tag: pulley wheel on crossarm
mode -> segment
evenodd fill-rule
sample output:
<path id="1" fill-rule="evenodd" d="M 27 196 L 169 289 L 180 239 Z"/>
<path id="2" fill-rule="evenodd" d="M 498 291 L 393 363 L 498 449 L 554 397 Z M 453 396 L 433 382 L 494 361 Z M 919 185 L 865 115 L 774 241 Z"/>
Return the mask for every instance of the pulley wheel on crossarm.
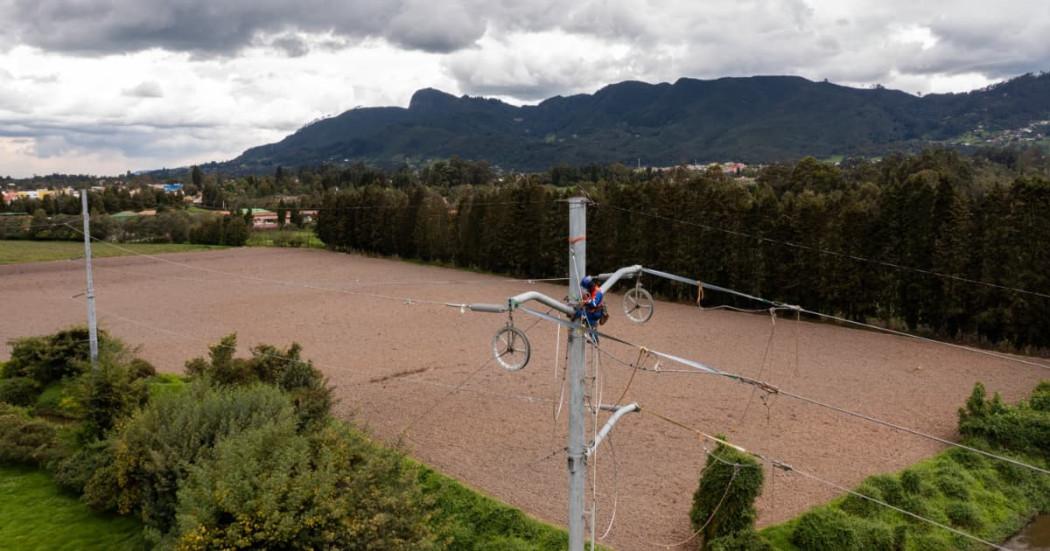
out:
<path id="1" fill-rule="evenodd" d="M 514 371 L 524 368 L 530 359 L 531 351 L 531 346 L 524 332 L 512 326 L 508 325 L 497 332 L 492 341 L 492 349 L 494 358 L 505 370 Z"/>
<path id="2" fill-rule="evenodd" d="M 627 318 L 636 323 L 645 323 L 652 317 L 654 310 L 654 302 L 650 293 L 642 287 L 634 287 L 626 292 L 623 298 L 623 309 Z"/>

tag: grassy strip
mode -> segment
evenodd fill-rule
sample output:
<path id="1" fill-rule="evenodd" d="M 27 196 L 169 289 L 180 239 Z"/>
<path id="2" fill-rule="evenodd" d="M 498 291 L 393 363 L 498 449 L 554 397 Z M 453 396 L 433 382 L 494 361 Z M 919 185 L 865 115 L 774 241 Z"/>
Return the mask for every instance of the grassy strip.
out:
<path id="1" fill-rule="evenodd" d="M 32 469 L 0 466 L 0 538 L 0 547 L 27 550 L 136 550 L 145 548 L 141 525 L 133 518 L 97 514 L 75 498 L 62 493 L 48 475 L 41 471 Z"/>
<path id="2" fill-rule="evenodd" d="M 83 257 L 83 246 L 82 242 L 67 241 L 0 240 L 0 265 L 61 260 L 75 260 Z M 136 254 L 153 254 L 200 251 L 226 248 L 219 246 L 192 244 L 154 244 L 133 243 L 120 245 L 122 249 L 100 245 L 93 246 L 92 253 L 95 258 L 121 256 Z"/>
<path id="3" fill-rule="evenodd" d="M 449 550 L 485 550 L 490 549 L 552 551 L 566 549 L 568 542 L 567 533 L 561 529 L 535 519 L 518 510 L 414 461 L 406 459 L 419 471 L 418 479 L 424 493 L 433 503 L 432 529 L 450 540 Z"/>
<path id="4" fill-rule="evenodd" d="M 316 235 L 312 230 L 262 230 L 252 232 L 246 244 L 247 246 L 262 247 L 280 247 L 313 248 L 324 249 L 325 245 Z"/>
<path id="5" fill-rule="evenodd" d="M 855 491 L 992 542 L 1000 542 L 1017 532 L 1036 514 L 1050 511 L 1050 477 L 964 450 L 952 448 L 896 474 L 869 477 Z M 798 550 L 902 549 L 926 551 L 985 548 L 978 543 L 855 496 L 846 496 L 810 510 L 798 518 L 762 530 L 761 535 L 777 549 Z M 1049 462 L 1035 455 L 1006 454 L 1022 461 L 1046 468 Z"/>

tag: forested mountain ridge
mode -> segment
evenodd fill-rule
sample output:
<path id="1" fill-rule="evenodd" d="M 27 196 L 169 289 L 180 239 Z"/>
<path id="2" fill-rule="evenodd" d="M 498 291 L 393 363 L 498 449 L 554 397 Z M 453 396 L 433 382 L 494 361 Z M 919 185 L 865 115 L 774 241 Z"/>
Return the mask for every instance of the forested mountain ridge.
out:
<path id="1" fill-rule="evenodd" d="M 417 90 L 407 107 L 358 108 L 308 125 L 279 142 L 253 148 L 219 167 L 231 172 L 268 171 L 273 167 L 364 161 L 384 167 L 454 156 L 485 160 L 504 169 L 539 170 L 560 164 L 623 163 L 662 166 L 699 161 L 735 160 L 763 164 L 805 156 L 876 155 L 948 140 L 979 129 L 1000 130 L 1020 128 L 1037 121 L 1050 120 L 1050 74 L 1025 75 L 984 89 L 960 94 L 936 94 L 920 97 L 884 88 L 858 89 L 791 76 L 763 76 L 709 80 L 682 78 L 672 84 L 629 81 L 607 86 L 592 94 L 553 97 L 536 105 L 514 106 L 494 99 L 458 97 L 433 89 Z"/>

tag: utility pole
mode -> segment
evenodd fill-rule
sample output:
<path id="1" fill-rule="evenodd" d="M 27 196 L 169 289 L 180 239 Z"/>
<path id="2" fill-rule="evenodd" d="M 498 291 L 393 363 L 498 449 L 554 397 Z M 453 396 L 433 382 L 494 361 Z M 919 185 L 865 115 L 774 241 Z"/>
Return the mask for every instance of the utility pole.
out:
<path id="1" fill-rule="evenodd" d="M 586 371 L 585 362 L 585 331 L 583 322 L 568 330 L 568 376 L 570 385 L 568 430 L 569 518 L 569 551 L 583 551 L 585 527 L 585 488 L 587 473 L 587 449 L 585 427 L 584 395 Z M 569 258 L 569 297 L 573 303 L 580 299 L 581 289 L 580 280 L 586 273 L 586 214 L 587 198 L 575 197 L 569 200 L 570 229 L 569 234 L 570 251 Z"/>
<path id="2" fill-rule="evenodd" d="M 614 405 L 592 404 L 595 408 L 612 412 L 612 416 L 589 443 L 586 438 L 587 411 L 585 405 L 586 372 L 585 349 L 590 330 L 585 319 L 577 320 L 579 303 L 582 297 L 581 280 L 586 274 L 586 210 L 589 200 L 583 197 L 575 197 L 568 200 L 569 210 L 569 292 L 567 301 L 560 301 L 536 291 L 524 292 L 511 297 L 503 304 L 476 303 L 472 304 L 446 304 L 462 311 L 511 314 L 516 310 L 568 327 L 568 377 L 569 383 L 567 461 L 569 489 L 568 518 L 569 551 L 584 551 L 586 514 L 585 507 L 585 492 L 589 456 L 596 451 L 600 443 L 625 414 L 639 411 L 638 404 Z M 514 328 L 512 316 L 506 326 L 498 331 L 492 341 L 494 359 L 509 371 L 521 370 L 528 362 L 532 350 L 527 337 L 521 330 Z M 649 319 L 653 308 L 651 295 L 637 286 L 626 294 L 633 306 L 629 310 L 625 301 L 625 312 L 632 321 L 643 323 Z M 664 273 L 646 269 L 636 264 L 598 277 L 606 280 L 601 289 L 604 294 L 623 277 L 636 277 L 644 271 L 665 277 Z M 533 300 L 567 316 L 568 322 L 531 309 L 525 305 Z M 634 313 L 642 308 L 644 313 Z"/>
<path id="3" fill-rule="evenodd" d="M 98 348 L 97 327 L 95 311 L 95 300 L 93 283 L 90 226 L 90 217 L 88 207 L 88 194 L 89 186 L 85 185 L 81 193 L 85 262 L 87 287 L 86 292 L 91 365 L 93 370 L 98 370 Z"/>

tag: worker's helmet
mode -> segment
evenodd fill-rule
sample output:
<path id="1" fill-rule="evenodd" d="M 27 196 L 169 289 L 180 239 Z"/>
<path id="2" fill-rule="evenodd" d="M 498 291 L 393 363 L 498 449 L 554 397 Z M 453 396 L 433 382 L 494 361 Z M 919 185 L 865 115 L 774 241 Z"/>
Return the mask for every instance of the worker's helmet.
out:
<path id="1" fill-rule="evenodd" d="M 591 276 L 588 275 L 583 277 L 580 283 L 582 288 L 590 290 L 589 289 L 593 288 L 596 284 L 594 280 Z"/>

